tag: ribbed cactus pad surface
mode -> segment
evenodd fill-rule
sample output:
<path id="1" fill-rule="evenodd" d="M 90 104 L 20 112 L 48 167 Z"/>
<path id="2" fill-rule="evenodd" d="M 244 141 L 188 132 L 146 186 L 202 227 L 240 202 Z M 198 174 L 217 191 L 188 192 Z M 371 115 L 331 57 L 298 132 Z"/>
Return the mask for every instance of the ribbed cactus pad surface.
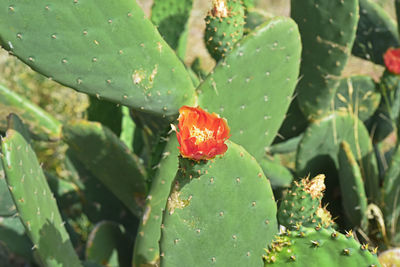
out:
<path id="1" fill-rule="evenodd" d="M 181 62 L 172 50 L 162 38 L 151 22 L 146 19 L 142 10 L 135 1 L 125 0 L 113 1 L 81 0 L 44 2 L 39 0 L 10 1 L 0 0 L 0 44 L 6 49 L 37 71 L 63 84 L 79 91 L 138 109 L 162 115 L 177 114 L 180 107 L 184 104 L 193 104 L 194 92 L 190 78 Z"/>
<path id="2" fill-rule="evenodd" d="M 224 156 L 205 162 L 194 162 L 190 160 L 180 158 L 180 166 L 170 193 L 164 214 L 160 246 L 161 266 L 261 266 L 263 249 L 272 239 L 277 230 L 276 213 L 276 206 L 273 194 L 269 183 L 255 159 L 251 156 L 241 147 L 231 142 L 227 142 L 228 149 Z"/>
<path id="3" fill-rule="evenodd" d="M 77 266 L 81 266 L 78 258 L 73 248 L 61 217 L 55 200 L 50 190 L 45 177 L 34 152 L 31 147 L 19 133 L 13 130 L 8 130 L 7 135 L 2 142 L 2 151 L 3 155 L 2 159 L 5 170 L 7 182 L 12 195 L 20 217 L 30 238 L 34 244 L 33 249 L 36 249 L 44 266 Z"/>
<path id="4" fill-rule="evenodd" d="M 264 156 L 265 150 L 272 142 L 283 120 L 291 99 L 298 78 L 301 48 L 300 38 L 296 24 L 290 18 L 278 17 L 267 22 L 245 37 L 229 55 L 222 61 L 216 67 L 198 89 L 199 97 L 199 105 L 210 112 L 214 112 L 226 118 L 231 129 L 232 141 L 243 146 L 246 150 L 258 159 Z"/>

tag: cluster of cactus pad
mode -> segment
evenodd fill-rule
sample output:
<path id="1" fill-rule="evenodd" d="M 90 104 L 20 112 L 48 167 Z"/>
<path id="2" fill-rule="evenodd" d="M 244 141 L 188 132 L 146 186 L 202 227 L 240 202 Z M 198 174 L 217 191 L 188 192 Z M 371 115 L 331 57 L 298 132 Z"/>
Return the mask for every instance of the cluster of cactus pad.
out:
<path id="1" fill-rule="evenodd" d="M 204 44 L 217 65 L 211 72 L 184 64 L 189 34 L 189 16 L 193 6 L 193 0 L 154 0 L 149 20 L 136 2 L 131 0 L 106 1 L 84 0 L 55 1 L 25 0 L 0 0 L 0 45 L 39 74 L 91 97 L 86 120 L 60 121 L 22 95 L 0 84 L 0 266 L 59 266 L 72 267 L 122 266 L 380 266 L 377 254 L 400 244 L 400 149 L 398 145 L 400 112 L 400 76 L 386 69 L 379 81 L 365 75 L 343 77 L 342 72 L 352 54 L 379 65 L 384 65 L 383 56 L 389 47 L 400 47 L 397 25 L 382 8 L 371 0 L 291 0 L 291 17 L 275 16 L 258 8 L 256 1 L 212 0 L 205 18 Z M 209 160 L 194 160 L 180 155 L 178 139 L 170 124 L 176 124 L 181 106 L 200 107 L 227 120 L 231 131 L 226 153 Z M 47 156 L 38 157 L 34 150 L 42 143 L 68 147 L 58 163 L 62 173 L 46 167 Z M 400 14 L 400 0 L 394 2 Z"/>

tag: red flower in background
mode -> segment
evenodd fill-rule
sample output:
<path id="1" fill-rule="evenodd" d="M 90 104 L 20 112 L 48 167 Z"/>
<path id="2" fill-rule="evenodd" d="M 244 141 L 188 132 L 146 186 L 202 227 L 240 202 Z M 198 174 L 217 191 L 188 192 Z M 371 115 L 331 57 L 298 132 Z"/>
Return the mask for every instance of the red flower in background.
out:
<path id="1" fill-rule="evenodd" d="M 384 61 L 387 69 L 391 72 L 396 74 L 400 74 L 400 48 L 396 49 L 392 48 L 389 48 L 384 55 Z"/>
<path id="2" fill-rule="evenodd" d="M 192 159 L 197 161 L 202 160 L 207 160 L 215 158 L 218 155 L 224 154 L 227 150 L 227 146 L 224 142 L 231 136 L 229 134 L 230 130 L 225 119 L 221 118 L 215 113 L 211 114 L 198 107 L 194 108 L 192 107 L 184 106 L 179 109 L 180 115 L 178 119 L 179 123 L 179 131 L 177 134 L 178 141 L 180 145 L 179 149 L 183 157 Z"/>

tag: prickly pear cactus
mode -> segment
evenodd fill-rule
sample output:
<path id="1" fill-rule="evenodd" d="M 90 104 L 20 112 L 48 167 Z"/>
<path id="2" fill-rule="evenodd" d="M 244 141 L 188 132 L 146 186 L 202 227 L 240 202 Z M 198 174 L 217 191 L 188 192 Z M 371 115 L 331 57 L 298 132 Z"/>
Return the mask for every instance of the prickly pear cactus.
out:
<path id="1" fill-rule="evenodd" d="M 193 5 L 193 0 L 156 0 L 153 4 L 151 14 L 151 20 L 153 24 L 157 26 L 158 30 L 167 43 L 171 46 L 172 49 L 176 50 L 179 57 L 180 57 L 183 61 L 186 53 L 187 40 L 189 31 L 188 26 L 190 13 Z"/>
<path id="2" fill-rule="evenodd" d="M 315 225 L 318 223 L 314 216 L 321 205 L 321 201 L 325 187 L 324 181 L 325 177 L 324 175 L 319 175 L 311 179 L 305 177 L 299 181 L 294 181 L 285 196 L 282 200 L 278 212 L 278 220 L 280 224 L 291 229 L 297 227 L 298 225 L 311 226 Z"/>
<path id="3" fill-rule="evenodd" d="M 301 69 L 301 75 L 303 76 L 296 89 L 298 96 L 298 102 L 303 113 L 310 119 L 315 119 L 325 115 L 328 111 L 338 85 L 338 78 L 345 65 L 350 54 L 355 37 L 358 19 L 358 0 L 341 1 L 343 0 L 323 1 L 307 0 L 303 1 L 291 0 L 291 16 L 299 26 L 303 47 Z"/>
<path id="4" fill-rule="evenodd" d="M 400 43 L 397 26 L 390 16 L 379 4 L 369 0 L 359 0 L 360 16 L 357 28 L 356 38 L 352 50 L 352 54 L 371 61 L 377 64 L 383 65 L 383 55 L 389 47 L 398 47 Z"/>
<path id="5" fill-rule="evenodd" d="M 7 128 L 7 120 L 6 118 L 9 113 L 15 113 L 23 119 L 32 136 L 42 140 L 56 140 L 61 138 L 61 123 L 56 120 L 56 119 L 39 107 L 4 86 L 0 85 L 0 131 L 5 131 Z"/>
<path id="6" fill-rule="evenodd" d="M 1 0 L 0 4 L 4 7 L 0 9 L 0 32 L 0 45 L 37 71 L 65 85 L 85 93 L 135 108 L 160 115 L 168 115 L 177 114 L 179 107 L 185 104 L 194 104 L 194 92 L 191 80 L 182 63 L 156 30 L 135 1 L 119 0 L 118 4 L 108 1 L 84 1 L 80 0 L 45 3 L 39 0 L 31 1 L 11 1 Z"/>
<path id="7" fill-rule="evenodd" d="M 222 61 L 218 65 L 202 84 L 197 89 L 199 96 L 199 105 L 211 111 L 216 112 L 228 120 L 233 141 L 241 145 L 259 160 L 264 156 L 265 151 L 272 142 L 283 120 L 296 84 L 299 71 L 301 45 L 296 24 L 291 19 L 283 17 L 277 17 L 260 26 L 253 32 L 245 37 L 235 49 Z M 252 66 L 246 69 L 242 66 Z"/>
<path id="8" fill-rule="evenodd" d="M 357 163 L 348 143 L 344 141 L 340 144 L 340 148 L 338 156 L 339 162 L 339 172 L 340 186 L 342 194 L 342 198 L 343 208 L 349 222 L 348 228 L 360 227 L 363 229 L 367 229 L 368 220 L 367 215 L 367 207 L 368 203 L 365 191 L 365 187 L 362 175 L 358 163 Z"/>
<path id="9" fill-rule="evenodd" d="M 160 261 L 160 252 L 159 243 L 161 235 L 162 215 L 165 208 L 172 184 L 178 169 L 178 157 L 179 153 L 178 148 L 178 142 L 175 134 L 171 134 L 168 138 L 168 142 L 164 150 L 157 173 L 154 178 L 148 195 L 146 199 L 146 203 L 143 215 L 141 220 L 136 239 L 133 260 L 133 266 L 140 266 L 144 265 L 153 266 L 157 266 Z"/>
<path id="10" fill-rule="evenodd" d="M 263 247 L 270 242 L 277 231 L 276 212 L 276 206 L 270 185 L 254 158 L 241 147 L 227 140 L 228 149 L 224 156 L 218 157 L 213 160 L 196 162 L 188 159 L 180 158 L 180 166 L 171 190 L 163 217 L 162 234 L 160 244 L 161 266 L 206 266 L 210 265 L 221 266 L 257 266 L 262 264 Z"/>
<path id="11" fill-rule="evenodd" d="M 371 117 L 375 111 L 378 107 L 381 99 L 381 95 L 376 88 L 377 86 L 371 77 L 367 76 L 353 76 L 341 79 L 339 85 L 337 89 L 336 96 L 334 100 L 334 105 L 336 110 L 343 111 L 351 114 L 355 114 L 360 120 L 364 121 Z"/>
<path id="12" fill-rule="evenodd" d="M 376 255 L 376 251 L 370 252 L 367 245 L 362 245 L 356 241 L 351 233 L 344 235 L 331 229 L 317 228 L 317 229 L 301 227 L 298 231 L 288 231 L 278 236 L 266 250 L 266 255 L 264 256 L 265 266 L 307 266 L 311 267 L 324 266 L 331 267 L 344 266 L 348 267 L 371 266 L 381 266 Z"/>
<path id="13" fill-rule="evenodd" d="M 242 38 L 245 21 L 244 20 L 244 12 L 245 8 L 240 0 L 213 0 L 212 7 L 205 19 L 206 23 L 206 28 L 204 37 L 207 49 L 213 58 L 218 62 L 220 59 L 225 57 L 233 48 L 236 42 L 237 42 Z"/>
<path id="14" fill-rule="evenodd" d="M 2 161 L 5 168 L 6 180 L 21 219 L 38 255 L 45 266 L 81 266 L 78 258 L 73 248 L 57 207 L 56 202 L 49 188 L 41 168 L 31 147 L 25 140 L 21 134 L 14 130 L 8 130 L 6 136 L 2 141 Z"/>

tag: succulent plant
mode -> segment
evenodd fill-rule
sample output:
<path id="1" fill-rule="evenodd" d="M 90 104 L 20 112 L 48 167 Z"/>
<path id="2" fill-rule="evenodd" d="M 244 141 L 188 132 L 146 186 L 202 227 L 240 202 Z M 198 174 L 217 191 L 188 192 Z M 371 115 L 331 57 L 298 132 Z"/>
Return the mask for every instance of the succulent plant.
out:
<path id="1" fill-rule="evenodd" d="M 201 68 L 198 60 L 190 66 L 185 64 L 190 34 L 190 14 L 194 5 L 193 0 L 154 0 L 149 18 L 135 1 L 122 0 L 112 1 L 79 0 L 44 2 L 37 0 L 0 0 L 0 44 L 7 51 L 41 75 L 89 96 L 90 106 L 77 119 L 57 114 L 59 110 L 43 109 L 23 93 L 33 83 L 21 83 L 25 90 L 15 90 L 19 82 L 0 86 L 0 265 L 49 266 L 266 266 L 272 264 L 280 266 L 380 266 L 374 246 L 386 249 L 399 245 L 399 160 L 398 134 L 400 115 L 400 42 L 396 24 L 382 7 L 370 0 L 291 1 L 291 17 L 277 16 L 259 9 L 257 1 L 223 0 L 210 1 L 205 20 L 204 44 L 217 64 L 209 73 Z M 379 80 L 365 75 L 344 76 L 343 70 L 352 54 L 383 66 L 385 70 Z M 63 147 L 56 151 L 38 149 L 43 146 Z"/>

